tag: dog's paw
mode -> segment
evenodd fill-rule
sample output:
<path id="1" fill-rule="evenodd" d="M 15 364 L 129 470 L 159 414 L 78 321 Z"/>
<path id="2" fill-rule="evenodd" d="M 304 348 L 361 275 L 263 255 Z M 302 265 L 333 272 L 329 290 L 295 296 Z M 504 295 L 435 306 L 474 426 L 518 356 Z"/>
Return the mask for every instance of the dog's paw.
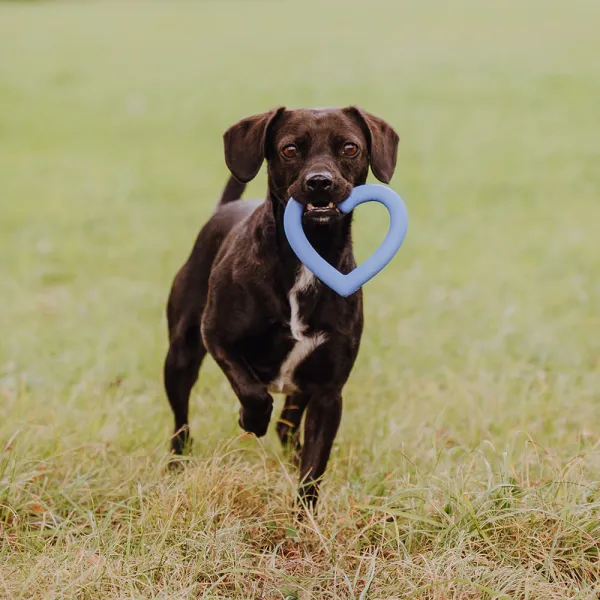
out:
<path id="1" fill-rule="evenodd" d="M 257 437 L 261 437 L 266 434 L 272 413 L 273 405 L 272 399 L 269 399 L 263 409 L 254 408 L 250 410 L 247 410 L 242 407 L 240 410 L 239 423 L 240 427 L 247 432 L 255 434 Z"/>
<path id="2" fill-rule="evenodd" d="M 171 454 L 176 457 L 182 455 L 188 454 L 191 452 L 193 441 L 189 433 L 189 428 L 186 426 L 180 430 L 176 431 L 171 440 Z"/>

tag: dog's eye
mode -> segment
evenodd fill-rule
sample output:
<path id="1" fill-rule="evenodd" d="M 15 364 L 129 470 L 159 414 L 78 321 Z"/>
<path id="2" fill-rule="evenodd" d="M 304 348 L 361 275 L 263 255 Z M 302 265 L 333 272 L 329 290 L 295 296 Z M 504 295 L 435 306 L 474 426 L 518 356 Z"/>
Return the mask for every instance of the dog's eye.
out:
<path id="1" fill-rule="evenodd" d="M 296 157 L 298 153 L 298 149 L 296 145 L 292 144 L 287 144 L 289 145 L 284 146 L 282 150 L 281 149 L 281 154 L 285 157 L 289 159 Z"/>
<path id="2" fill-rule="evenodd" d="M 353 143 L 349 142 L 348 142 L 346 143 L 345 143 L 342 150 L 343 154 L 347 156 L 352 157 L 357 155 L 359 149 L 357 145 Z"/>

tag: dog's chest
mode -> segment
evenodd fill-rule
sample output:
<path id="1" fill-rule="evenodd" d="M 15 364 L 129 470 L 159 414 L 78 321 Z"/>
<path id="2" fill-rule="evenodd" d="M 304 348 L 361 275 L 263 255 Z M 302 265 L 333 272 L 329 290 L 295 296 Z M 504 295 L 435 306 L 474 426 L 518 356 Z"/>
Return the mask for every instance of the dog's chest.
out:
<path id="1" fill-rule="evenodd" d="M 306 316 L 302 314 L 300 299 L 302 295 L 310 293 L 319 284 L 314 276 L 306 267 L 302 266 L 298 273 L 294 285 L 289 293 L 290 315 L 290 335 L 295 341 L 294 345 L 285 358 L 282 363 L 277 376 L 268 386 L 270 393 L 280 393 L 289 394 L 299 391 L 293 377 L 297 366 L 319 347 L 327 341 L 327 335 L 322 332 L 314 332 L 308 333 L 308 326 L 306 322 Z"/>

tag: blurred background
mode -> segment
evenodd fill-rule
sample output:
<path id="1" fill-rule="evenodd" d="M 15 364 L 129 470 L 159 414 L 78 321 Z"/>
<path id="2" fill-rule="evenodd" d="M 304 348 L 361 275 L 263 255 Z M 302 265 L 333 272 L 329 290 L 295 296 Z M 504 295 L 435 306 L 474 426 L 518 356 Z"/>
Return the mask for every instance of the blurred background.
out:
<path id="1" fill-rule="evenodd" d="M 0 191 L 1 197 L 0 362 L 4 424 L 20 422 L 46 430 L 48 417 L 58 412 L 70 436 L 80 427 L 96 437 L 99 424 L 126 444 L 139 412 L 161 415 L 135 436 L 160 445 L 170 419 L 159 376 L 166 343 L 163 310 L 172 277 L 186 258 L 198 230 L 212 210 L 228 175 L 223 158 L 221 133 L 236 120 L 280 104 L 292 107 L 358 104 L 388 120 L 401 135 L 397 172 L 391 185 L 407 202 L 412 223 L 403 250 L 381 276 L 366 286 L 367 327 L 361 358 L 348 402 L 351 408 L 365 381 L 370 384 L 367 403 L 372 429 L 411 408 L 436 405 L 446 414 L 463 413 L 467 401 L 473 430 L 459 433 L 475 440 L 501 416 L 507 426 L 553 430 L 558 420 L 578 431 L 579 419 L 572 406 L 597 417 L 600 273 L 599 132 L 598 4 L 592 2 L 458 3 L 362 2 L 305 3 L 231 0 L 224 2 L 12 2 L 0 4 Z M 202 414 L 233 433 L 235 402 L 216 369 L 208 364 L 203 393 L 227 398 Z M 386 228 L 386 215 L 371 207 L 357 210 L 355 238 L 359 259 L 376 247 Z M 540 406 L 528 397 L 532 385 L 548 386 L 553 401 L 543 408 L 557 417 L 540 423 Z M 437 389 L 460 384 L 478 390 L 451 403 L 440 390 L 432 398 L 427 381 Z M 246 196 L 264 195 L 264 168 Z M 119 390 L 106 397 L 104 388 L 117 381 Z M 415 420 L 423 425 L 429 421 L 430 407 Z M 99 413 L 90 419 L 90 403 Z"/>
<path id="2" fill-rule="evenodd" d="M 359 105 L 389 121 L 401 136 L 397 171 L 391 185 L 405 199 L 410 215 L 409 233 L 400 253 L 382 274 L 365 286 L 367 323 L 359 360 L 346 391 L 346 410 L 331 469 L 336 495 L 349 479 L 360 493 L 370 493 L 369 480 L 396 468 L 398 475 L 431 468 L 448 475 L 464 459 L 447 448 L 472 448 L 486 439 L 498 449 L 513 447 L 520 431 L 552 449 L 559 462 L 598 442 L 600 371 L 600 110 L 600 4 L 592 0 L 508 2 L 302 1 L 119 1 L 1 2 L 0 14 L 0 440 L 15 439 L 21 458 L 41 458 L 93 444 L 109 444 L 114 458 L 166 454 L 172 418 L 162 390 L 161 369 L 167 346 L 164 308 L 172 278 L 187 256 L 199 229 L 212 210 L 228 175 L 223 159 L 222 132 L 236 120 L 281 104 L 291 107 Z M 192 402 L 192 430 L 201 434 L 197 457 L 238 434 L 236 401 L 215 365 L 207 360 Z M 361 260 L 376 247 L 387 229 L 387 215 L 370 205 L 356 210 L 355 244 Z M 245 196 L 264 196 L 264 168 Z M 598 477 L 599 460 L 590 456 L 586 478 Z M 276 451 L 275 436 L 268 434 L 265 448 Z"/>

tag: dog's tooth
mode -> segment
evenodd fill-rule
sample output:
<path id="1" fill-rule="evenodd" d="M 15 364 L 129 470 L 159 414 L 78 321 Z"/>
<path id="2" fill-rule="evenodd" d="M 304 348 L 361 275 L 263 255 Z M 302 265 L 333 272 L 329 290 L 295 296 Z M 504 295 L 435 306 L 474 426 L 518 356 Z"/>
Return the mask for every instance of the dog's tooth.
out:
<path id="1" fill-rule="evenodd" d="M 314 208 L 313 204 L 310 204 L 310 202 L 307 206 L 308 210 L 313 210 Z"/>
<path id="2" fill-rule="evenodd" d="M 328 206 L 329 206 L 330 209 L 334 209 L 335 207 L 334 203 L 332 202 L 330 202 Z"/>

